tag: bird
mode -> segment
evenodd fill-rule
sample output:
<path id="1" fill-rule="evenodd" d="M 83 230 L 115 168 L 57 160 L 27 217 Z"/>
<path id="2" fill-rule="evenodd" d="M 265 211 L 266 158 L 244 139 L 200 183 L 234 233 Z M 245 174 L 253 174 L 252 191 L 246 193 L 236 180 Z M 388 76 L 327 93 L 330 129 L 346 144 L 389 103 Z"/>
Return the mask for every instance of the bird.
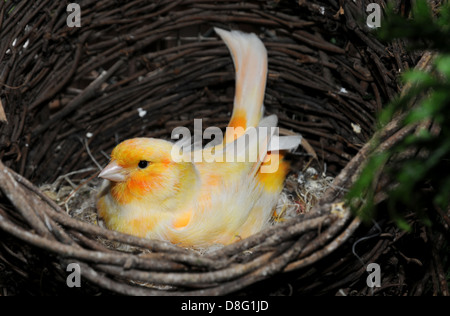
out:
<path id="1" fill-rule="evenodd" d="M 236 30 L 228 31 L 218 28 L 213 28 L 227 46 L 232 58 L 236 74 L 233 110 L 225 135 L 220 143 L 211 148 L 201 148 L 196 150 L 204 158 L 208 157 L 213 159 L 192 160 L 192 152 L 187 151 L 180 154 L 186 159 L 175 159 L 174 152 L 180 152 L 180 144 L 161 139 L 140 137 L 123 141 L 112 150 L 109 164 L 98 174 L 104 181 L 97 199 L 98 217 L 108 229 L 143 238 L 166 241 L 185 247 L 203 248 L 215 245 L 228 245 L 256 234 L 268 226 L 289 170 L 289 164 L 285 158 L 286 153 L 295 149 L 301 144 L 301 135 L 279 136 L 277 130 L 278 119 L 276 115 L 264 116 L 264 101 L 268 72 L 268 54 L 263 42 L 256 34 Z"/>

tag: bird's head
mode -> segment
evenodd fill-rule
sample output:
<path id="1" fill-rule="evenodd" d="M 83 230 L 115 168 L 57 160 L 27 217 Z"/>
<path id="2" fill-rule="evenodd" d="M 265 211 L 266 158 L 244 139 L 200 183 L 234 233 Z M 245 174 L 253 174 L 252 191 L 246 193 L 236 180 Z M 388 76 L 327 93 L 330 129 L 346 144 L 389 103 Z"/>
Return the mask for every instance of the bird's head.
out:
<path id="1" fill-rule="evenodd" d="M 156 203 L 166 203 L 168 207 L 173 207 L 170 203 L 171 198 L 176 197 L 179 202 L 179 195 L 184 194 L 195 185 L 197 175 L 193 164 L 188 162 L 175 162 L 172 158 L 172 152 L 173 144 L 168 141 L 150 138 L 135 138 L 123 142 L 115 147 L 111 155 L 111 161 L 98 176 L 111 182 L 111 194 L 119 204 L 125 204 L 144 199 L 148 199 Z"/>

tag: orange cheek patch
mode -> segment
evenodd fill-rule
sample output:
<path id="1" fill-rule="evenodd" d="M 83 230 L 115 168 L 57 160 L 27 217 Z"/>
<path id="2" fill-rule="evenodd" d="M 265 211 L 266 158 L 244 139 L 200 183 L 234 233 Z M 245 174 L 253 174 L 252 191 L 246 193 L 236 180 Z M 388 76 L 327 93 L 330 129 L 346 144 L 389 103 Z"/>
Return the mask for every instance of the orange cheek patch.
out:
<path id="1" fill-rule="evenodd" d="M 154 192 L 156 190 L 160 187 L 160 183 L 163 183 L 163 178 L 164 172 L 159 170 L 155 172 L 146 172 L 134 174 L 127 182 L 127 187 L 128 191 L 138 197 L 146 194 L 150 192 Z"/>
<path id="2" fill-rule="evenodd" d="M 154 189 L 155 185 L 156 186 L 154 181 L 148 181 L 137 179 L 131 179 L 124 183 L 115 184 L 112 188 L 111 193 L 114 198 L 119 204 L 124 205 L 140 199 L 145 196 L 146 193 Z"/>
<path id="3" fill-rule="evenodd" d="M 116 201 L 120 204 L 122 205 L 127 204 L 132 201 L 132 195 L 128 192 L 126 183 L 120 183 L 116 184 L 113 184 L 111 190 L 111 194 Z"/>
<path id="4" fill-rule="evenodd" d="M 164 175 L 166 174 L 168 167 L 158 167 L 146 172 L 135 172 L 131 174 L 127 181 L 122 183 L 114 183 L 112 187 L 111 193 L 117 202 L 122 205 L 127 204 L 134 201 L 139 200 L 144 197 L 151 192 L 153 193 L 157 193 L 157 190 L 161 190 L 161 184 L 164 183 Z"/>
<path id="5" fill-rule="evenodd" d="M 130 179 L 127 183 L 127 187 L 129 191 L 134 193 L 136 197 L 140 196 L 153 189 L 154 185 L 154 183 L 150 181 L 147 181 L 139 179 Z"/>

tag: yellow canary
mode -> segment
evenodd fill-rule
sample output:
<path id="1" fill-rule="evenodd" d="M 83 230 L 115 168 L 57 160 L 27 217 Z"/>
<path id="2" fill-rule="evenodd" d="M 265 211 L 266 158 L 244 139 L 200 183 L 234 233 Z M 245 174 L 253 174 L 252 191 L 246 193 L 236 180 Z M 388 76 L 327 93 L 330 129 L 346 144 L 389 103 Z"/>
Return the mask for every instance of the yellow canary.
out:
<path id="1" fill-rule="evenodd" d="M 232 55 L 236 71 L 236 87 L 233 113 L 223 141 L 218 145 L 190 152 L 181 150 L 180 145 L 164 140 L 149 138 L 137 138 L 124 141 L 112 150 L 110 162 L 98 176 L 106 180 L 98 197 L 97 207 L 99 216 L 109 229 L 145 238 L 169 241 L 184 246 L 205 247 L 215 244 L 229 244 L 258 232 L 268 225 L 283 185 L 289 166 L 283 159 L 283 152 L 297 147 L 301 141 L 301 136 L 278 137 L 276 132 L 277 118 L 273 115 L 263 119 L 263 105 L 268 69 L 267 52 L 262 42 L 256 35 L 235 31 L 230 32 L 219 29 L 215 29 L 228 47 Z M 191 159 L 195 156 L 202 159 Z"/>

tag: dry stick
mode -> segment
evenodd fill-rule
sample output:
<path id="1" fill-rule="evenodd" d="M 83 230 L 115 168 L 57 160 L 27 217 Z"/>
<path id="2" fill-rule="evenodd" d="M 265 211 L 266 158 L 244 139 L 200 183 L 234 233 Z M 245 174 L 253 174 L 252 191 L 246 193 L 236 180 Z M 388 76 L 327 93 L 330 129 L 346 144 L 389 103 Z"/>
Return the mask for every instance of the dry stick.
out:
<path id="1" fill-rule="evenodd" d="M 31 88 L 30 86 L 40 82 L 39 91 L 34 90 L 37 100 L 28 108 L 26 109 L 31 110 L 45 102 L 50 100 L 72 77 L 69 77 L 68 73 L 72 74 L 74 73 L 78 63 L 81 57 L 82 48 L 80 44 L 75 55 L 74 63 L 69 63 L 68 60 L 73 57 L 73 52 L 66 52 L 63 56 L 63 52 L 58 51 L 54 56 L 59 56 L 57 59 L 52 56 L 50 60 L 39 64 L 41 71 L 38 75 L 37 74 L 25 89 Z M 45 76 L 49 74 L 53 76 L 49 78 Z"/>
<path id="2" fill-rule="evenodd" d="M 18 37 L 20 33 L 22 33 L 26 26 L 27 25 L 28 25 L 30 21 L 34 19 L 37 14 L 46 6 L 48 7 L 48 2 L 50 2 L 49 0 L 45 0 L 34 4 L 29 6 L 32 6 L 32 8 L 27 8 L 29 9 L 27 13 L 21 20 L 17 25 L 18 30 L 17 31 L 14 35 L 14 39 L 15 37 L 17 39 L 16 43 L 16 47 L 20 47 L 22 46 L 24 41 L 28 38 L 28 36 L 22 37 L 19 41 Z"/>
<path id="3" fill-rule="evenodd" d="M 5 11 L 6 9 L 5 2 L 1 1 L 3 2 L 0 2 L 0 30 L 4 28 L 2 26 L 3 24 L 3 20 L 5 16 Z"/>
<path id="4" fill-rule="evenodd" d="M 326 292 L 333 289 L 337 289 L 356 280 L 360 280 L 362 275 L 366 272 L 366 266 L 359 267 L 360 265 L 355 266 L 349 263 L 349 269 L 343 269 L 345 270 L 339 274 L 344 276 L 336 282 L 325 287 L 321 289 L 322 292 Z M 388 240 L 380 240 L 371 252 L 365 257 L 364 262 L 376 262 L 377 259 L 382 253 L 386 248 L 389 242 Z"/>
<path id="5" fill-rule="evenodd" d="M 445 271 L 442 262 L 439 251 L 441 250 L 444 243 L 444 237 L 440 234 L 436 237 L 431 234 L 428 229 L 429 234 L 428 235 L 435 239 L 434 244 L 432 248 L 432 257 L 433 265 L 436 277 L 438 281 L 439 287 L 443 296 L 450 296 L 449 287 L 448 283 L 447 278 L 448 271 Z"/>
<path id="6" fill-rule="evenodd" d="M 309 256 L 305 258 L 290 264 L 286 267 L 285 271 L 290 271 L 302 268 L 308 266 L 321 259 L 333 252 L 338 248 L 350 238 L 355 230 L 360 226 L 361 222 L 359 218 L 355 218 L 347 229 L 333 240 L 333 241 L 321 250 L 315 252 Z"/>
<path id="7" fill-rule="evenodd" d="M 131 296 L 159 296 L 164 295 L 165 292 L 151 289 L 141 286 L 132 286 L 122 281 L 116 281 L 108 277 L 104 273 L 100 273 L 93 269 L 88 265 L 84 263 L 79 263 L 84 278 L 97 285 L 107 290 L 124 295 Z M 176 295 L 172 291 L 165 295 Z"/>
<path id="8" fill-rule="evenodd" d="M 321 50 L 333 53 L 341 54 L 345 54 L 345 50 L 328 42 L 320 40 L 320 39 L 305 31 L 298 30 L 292 34 L 293 37 L 311 46 Z M 283 33 L 287 32 L 284 30 L 282 30 L 282 34 Z"/>
<path id="9" fill-rule="evenodd" d="M 353 15 L 354 10 L 352 10 L 355 4 L 348 1 L 344 3 L 345 14 L 346 20 L 346 24 L 349 30 L 351 30 L 356 33 L 357 36 L 369 47 L 376 51 L 379 56 L 386 56 L 388 52 L 387 51 L 378 40 L 369 38 L 364 32 L 362 32 Z M 355 17 L 358 18 L 360 17 Z"/>
<path id="10" fill-rule="evenodd" d="M 185 296 L 214 295 L 214 290 L 184 291 L 186 290 L 180 291 L 169 289 L 168 291 L 156 290 L 143 286 L 133 286 L 123 282 L 123 280 L 119 281 L 114 280 L 109 277 L 104 273 L 100 273 L 92 268 L 88 265 L 80 262 L 80 266 L 83 272 L 83 277 L 95 284 L 96 284 L 108 290 L 125 295 L 132 296 Z"/>
<path id="11" fill-rule="evenodd" d="M 9 222 L 0 214 L 0 228 L 15 237 L 27 243 L 59 255 L 66 258 L 72 258 L 78 260 L 101 264 L 102 263 L 116 265 L 123 267 L 128 267 L 128 266 L 146 269 L 152 269 L 155 271 L 161 271 L 186 270 L 185 266 L 178 263 L 170 262 L 156 258 L 148 258 L 134 257 L 130 259 L 130 253 L 108 253 L 96 251 L 86 250 L 76 246 L 67 245 L 59 243 L 44 237 L 39 236 Z"/>
<path id="12" fill-rule="evenodd" d="M 273 245 L 277 243 L 278 236 L 276 234 L 277 232 L 284 231 L 292 226 L 296 226 L 295 230 L 298 232 L 306 231 L 309 230 L 308 224 L 313 224 L 311 229 L 313 229 L 320 225 L 320 221 L 313 219 L 306 221 L 304 217 L 299 217 L 272 227 L 254 235 L 211 253 L 212 254 L 206 255 L 211 258 L 219 258 L 228 257 L 233 255 L 245 251 L 262 244 L 267 241 L 269 245 Z M 322 217 L 321 221 L 322 220 L 326 217 Z"/>
<path id="13" fill-rule="evenodd" d="M 318 217 L 310 220 L 306 220 L 278 231 L 277 233 L 270 236 L 263 242 L 262 241 L 261 246 L 265 247 L 269 247 L 278 245 L 285 241 L 296 237 L 308 231 L 317 229 L 325 227 L 331 224 L 333 225 L 335 221 L 336 215 L 326 215 L 324 216 Z"/>
<path id="14" fill-rule="evenodd" d="M 68 73 L 64 75 L 62 80 L 58 82 L 54 88 L 46 90 L 34 103 L 29 106 L 29 111 L 34 109 L 43 103 L 50 100 L 57 93 L 71 80 L 79 64 L 81 59 L 84 42 L 90 34 L 86 33 L 80 40 L 78 44 L 74 59 L 73 65 Z"/>
<path id="15" fill-rule="evenodd" d="M 433 203 L 435 210 L 439 215 L 440 216 L 441 216 L 445 223 L 444 226 L 447 229 L 445 230 L 450 230 L 450 208 L 448 213 L 447 211 L 447 215 L 436 203 Z M 446 227 L 445 225 L 446 223 Z"/>
<path id="16" fill-rule="evenodd" d="M 166 273 L 150 271 L 140 271 L 131 269 L 126 271 L 117 267 L 113 267 L 109 265 L 96 265 L 99 269 L 105 272 L 131 280 L 135 280 L 164 285 L 195 287 L 201 286 L 203 287 L 212 286 L 210 285 L 237 279 L 253 271 L 262 266 L 266 265 L 273 253 L 265 253 L 265 254 L 248 263 L 242 264 L 232 265 L 222 270 L 210 272 L 198 273 Z"/>
<path id="17" fill-rule="evenodd" d="M 64 229 L 55 223 L 53 219 L 48 216 L 45 212 L 45 209 L 48 207 L 43 200 L 39 199 L 34 196 L 31 196 L 30 201 L 30 205 L 35 212 L 38 216 L 45 224 L 47 228 L 52 234 L 52 235 L 56 240 L 75 247 L 80 247 L 67 233 Z"/>
<path id="18" fill-rule="evenodd" d="M 25 14 L 29 16 L 34 14 L 36 13 L 31 10 L 27 10 L 23 7 L 29 6 L 29 3 L 21 2 L 20 2 L 16 5 L 14 5 L 14 8 L 8 13 L 8 17 L 5 21 L 5 28 L 0 31 L 2 31 L 0 34 L 2 39 L 6 37 L 2 37 L 7 34 L 11 34 L 13 37 L 13 32 L 10 32 L 12 28 L 17 27 L 20 23 L 19 19 L 25 15 Z M 15 18 L 17 14 L 19 14 L 18 18 L 14 19 Z"/>
<path id="19" fill-rule="evenodd" d="M 275 21 L 281 25 L 283 25 L 289 28 L 290 29 L 301 27 L 305 27 L 306 26 L 311 25 L 311 22 L 297 21 L 288 21 L 280 16 L 277 16 L 278 14 L 271 12 L 273 15 L 270 14 L 260 10 L 252 10 L 252 12 L 256 13 L 261 16 L 271 21 Z"/>
<path id="20" fill-rule="evenodd" d="M 33 138 L 39 135 L 46 130 L 55 123 L 59 121 L 74 111 L 78 109 L 78 107 L 91 98 L 96 96 L 102 84 L 110 78 L 125 62 L 121 59 L 120 59 L 107 71 L 104 72 L 95 80 L 78 96 L 74 99 L 67 105 L 53 116 L 45 123 L 33 131 Z"/>
<path id="21" fill-rule="evenodd" d="M 322 247 L 328 243 L 331 240 L 336 237 L 339 232 L 345 227 L 352 216 L 351 212 L 347 209 L 344 214 L 340 214 L 341 218 L 323 232 L 317 236 L 314 240 L 305 247 L 300 254 L 298 259 L 301 259 L 313 253 L 318 249 Z"/>
<path id="22" fill-rule="evenodd" d="M 102 252 L 112 253 L 116 252 L 114 250 L 109 248 L 96 240 L 90 238 L 82 234 L 82 233 L 70 230 L 71 235 L 72 235 L 77 239 L 79 240 L 81 245 L 83 245 L 83 244 L 88 247 L 92 250 Z"/>
<path id="23" fill-rule="evenodd" d="M 215 288 L 191 292 L 188 294 L 193 295 L 205 295 L 214 296 L 230 294 L 246 287 L 259 281 L 266 279 L 271 276 L 275 275 L 282 271 L 300 252 L 307 240 L 300 238 L 287 250 L 282 253 L 277 257 L 274 258 L 263 265 L 257 270 L 237 280 L 222 284 Z"/>
<path id="24" fill-rule="evenodd" d="M 51 235 L 48 229 L 38 216 L 37 216 L 32 208 L 31 208 L 29 200 L 30 196 L 26 194 L 15 179 L 10 170 L 0 161 L 0 188 L 3 192 L 8 198 L 11 202 L 21 214 L 24 220 L 29 224 L 31 228 L 35 230 L 38 234 L 47 238 L 50 238 Z"/>
<path id="25" fill-rule="evenodd" d="M 108 63 L 118 59 L 124 56 L 131 55 L 149 45 L 163 38 L 169 34 L 168 31 L 162 33 L 160 29 L 157 34 L 153 34 L 153 32 L 144 36 L 145 40 L 143 40 L 131 46 L 126 46 L 126 42 L 120 42 L 114 47 L 102 53 L 100 57 L 103 58 L 96 58 L 92 60 L 81 66 L 75 79 L 80 79 L 84 75 L 91 69 L 97 69 L 102 66 Z M 170 27 L 169 31 L 174 29 L 176 27 Z M 140 36 L 136 36 L 136 41 L 138 37 Z"/>
<path id="26" fill-rule="evenodd" d="M 0 123 L 8 123 L 8 122 L 3 106 L 3 104 L 0 98 Z"/>
<path id="27" fill-rule="evenodd" d="M 403 116 L 399 116 L 394 119 L 380 131 L 375 133 L 371 140 L 359 151 L 333 181 L 329 189 L 327 190 L 322 198 L 320 203 L 329 203 L 336 200 L 337 197 L 341 197 L 344 192 L 343 189 L 349 187 L 355 181 L 359 171 L 362 169 L 364 162 L 374 149 L 374 147 L 379 140 L 383 141 L 395 134 L 400 128 Z M 385 149 L 394 143 L 391 142 L 400 141 L 405 134 L 401 132 L 401 135 L 390 139 L 391 140 L 380 147 Z"/>

